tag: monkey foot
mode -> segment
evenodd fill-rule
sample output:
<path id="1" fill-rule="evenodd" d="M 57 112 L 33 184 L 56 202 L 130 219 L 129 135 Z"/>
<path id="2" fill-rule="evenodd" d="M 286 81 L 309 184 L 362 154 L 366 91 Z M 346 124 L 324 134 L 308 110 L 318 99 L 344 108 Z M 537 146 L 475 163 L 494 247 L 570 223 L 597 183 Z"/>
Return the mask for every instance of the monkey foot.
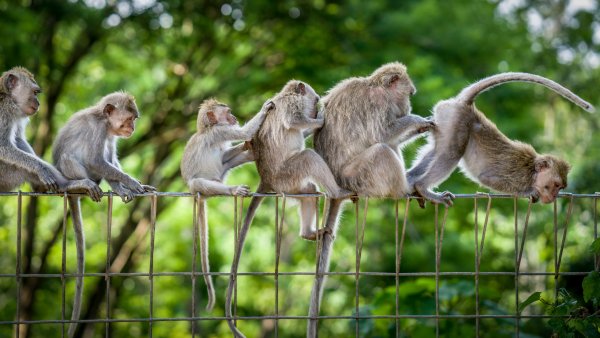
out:
<path id="1" fill-rule="evenodd" d="M 443 204 L 447 207 L 449 207 L 453 206 L 453 201 L 455 197 L 451 192 L 447 191 L 444 192 L 436 195 L 434 199 L 431 199 L 433 203 Z"/>
<path id="2" fill-rule="evenodd" d="M 320 239 L 326 234 L 332 235 L 332 232 L 330 228 L 326 227 L 318 230 L 319 231 L 314 231 L 308 234 L 301 234 L 301 237 L 306 240 L 312 241 L 316 241 L 318 236 L 319 240 Z"/>
<path id="3" fill-rule="evenodd" d="M 336 199 L 355 198 L 356 194 L 354 192 L 341 188 L 340 189 L 337 193 L 337 194 L 331 196 L 332 198 Z"/>
<path id="4" fill-rule="evenodd" d="M 416 200 L 418 204 L 421 209 L 424 209 L 426 205 L 426 199 L 418 192 L 416 191 L 409 195 L 412 197 Z"/>

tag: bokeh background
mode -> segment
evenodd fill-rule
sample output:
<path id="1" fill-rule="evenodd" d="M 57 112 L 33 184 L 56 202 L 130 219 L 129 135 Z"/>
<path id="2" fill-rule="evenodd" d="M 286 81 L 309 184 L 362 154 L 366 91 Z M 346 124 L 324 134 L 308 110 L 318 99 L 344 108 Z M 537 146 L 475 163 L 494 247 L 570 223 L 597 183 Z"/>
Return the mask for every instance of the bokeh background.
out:
<path id="1" fill-rule="evenodd" d="M 435 102 L 455 95 L 461 88 L 478 79 L 502 71 L 524 71 L 539 74 L 559 82 L 599 107 L 600 5 L 596 0 L 366 1 L 287 0 L 283 1 L 101 0 L 0 0 L 0 70 L 20 65 L 32 70 L 43 89 L 41 109 L 27 128 L 27 136 L 37 152 L 50 162 L 51 145 L 59 129 L 74 112 L 90 105 L 111 91 L 126 90 L 135 96 L 142 115 L 134 136 L 118 144 L 124 170 L 161 191 L 186 192 L 178 167 L 186 141 L 194 131 L 199 102 L 211 96 L 229 104 L 243 123 L 291 78 L 307 81 L 322 95 L 338 81 L 351 76 L 365 76 L 385 62 L 404 62 L 419 92 L 412 99 L 414 113 L 427 117 Z M 532 143 L 537 150 L 563 156 L 573 165 L 567 192 L 584 193 L 600 192 L 600 152 L 599 115 L 587 113 L 543 87 L 527 84 L 509 84 L 480 95 L 476 104 L 509 137 Z M 23 268 L 25 273 L 61 273 L 62 198 L 25 198 L 23 213 Z M 154 262 L 155 272 L 192 271 L 192 198 L 159 199 Z M 127 205 L 115 200 L 111 255 L 113 272 L 148 272 L 150 198 L 139 198 Z M 394 201 L 370 201 L 361 271 L 395 272 Z M 449 212 L 442 256 L 441 271 L 474 271 L 473 200 L 459 200 Z M 513 200 L 494 201 L 481 271 L 514 271 L 514 235 Z M 411 205 L 402 272 L 435 272 L 433 207 L 421 210 Z M 589 248 L 594 235 L 593 201 L 576 199 L 562 265 L 563 271 L 590 271 L 595 268 Z M 553 272 L 553 206 L 534 205 L 521 270 Z M 274 200 L 265 202 L 256 217 L 242 260 L 241 271 L 273 271 L 275 258 Z M 233 199 L 222 197 L 209 200 L 211 270 L 228 273 L 233 251 Z M 61 278 L 23 278 L 20 309 L 24 320 L 60 319 Z M 147 277 L 111 277 L 111 317 L 116 318 L 147 318 L 149 314 L 149 281 Z M 191 309 L 191 278 L 183 276 L 154 277 L 154 317 L 189 317 Z M 84 198 L 83 209 L 87 242 L 86 272 L 104 272 L 106 257 L 106 198 L 98 205 Z M 280 271 L 314 271 L 315 245 L 299 239 L 295 206 L 287 207 Z M 273 315 L 275 290 L 272 276 L 239 278 L 238 315 Z M 395 278 L 371 276 L 360 278 L 360 312 L 366 314 L 395 315 Z M 480 280 L 480 305 L 482 314 L 515 314 L 514 277 L 496 276 Z M 470 277 L 444 277 L 440 282 L 441 314 L 474 314 L 474 279 Z M 434 314 L 434 277 L 401 278 L 400 314 Z M 0 197 L 0 274 L 14 274 L 16 258 L 16 197 Z M 280 315 L 306 316 L 312 276 L 286 276 L 279 279 Z M 355 310 L 355 276 L 335 276 L 328 280 L 321 315 L 352 315 Z M 350 206 L 343 217 L 332 260 L 332 271 L 355 271 L 355 214 Z M 86 277 L 83 318 L 105 318 L 105 284 L 103 277 Z M 0 321 L 15 320 L 17 284 L 14 277 L 0 277 Z M 554 278 L 521 277 L 520 281 L 521 300 L 538 290 L 547 301 L 554 302 Z M 217 305 L 212 314 L 204 310 L 206 295 L 201 277 L 195 290 L 200 316 L 222 316 L 227 276 L 217 276 Z M 442 320 L 439 333 L 450 338 L 475 336 L 473 319 Z M 521 337 L 549 337 L 557 326 L 545 319 L 526 319 L 520 322 Z M 394 319 L 361 321 L 362 337 L 395 337 Z M 485 336 L 512 337 L 515 329 L 513 319 L 483 319 L 480 327 Z M 189 321 L 154 322 L 154 337 L 188 337 L 191 330 Z M 435 333 L 433 320 L 402 319 L 401 334 L 408 337 L 427 337 Z M 320 332 L 323 337 L 355 335 L 352 320 L 321 320 Z M 582 301 L 581 276 L 559 278 L 558 284 L 592 314 L 599 304 Z M 112 337 L 148 337 L 148 323 L 116 323 L 109 328 Z M 249 337 L 274 337 L 273 320 L 251 320 L 238 323 Z M 225 321 L 198 321 L 195 326 L 201 337 L 230 337 Z M 439 188 L 463 194 L 483 190 L 457 172 Z M 231 173 L 228 182 L 257 187 L 258 175 L 252 163 Z M 20 337 L 60 336 L 60 324 L 37 324 L 24 327 Z M 279 335 L 287 337 L 305 336 L 305 320 L 280 320 Z M 81 324 L 76 337 L 101 337 L 105 332 L 104 324 Z M 70 222 L 67 229 L 67 271 L 75 272 L 75 250 Z M 572 329 L 574 335 L 598 337 L 598 317 L 585 332 Z M 547 314 L 549 307 L 538 301 L 527 309 L 528 314 Z M 405 148 L 405 161 L 409 166 L 422 139 Z M 69 315 L 75 280 L 67 279 L 67 314 Z M 567 200 L 557 202 L 558 221 L 564 222 Z M 13 335 L 13 325 L 0 325 L 0 337 Z M 528 202 L 519 200 L 520 223 Z"/>

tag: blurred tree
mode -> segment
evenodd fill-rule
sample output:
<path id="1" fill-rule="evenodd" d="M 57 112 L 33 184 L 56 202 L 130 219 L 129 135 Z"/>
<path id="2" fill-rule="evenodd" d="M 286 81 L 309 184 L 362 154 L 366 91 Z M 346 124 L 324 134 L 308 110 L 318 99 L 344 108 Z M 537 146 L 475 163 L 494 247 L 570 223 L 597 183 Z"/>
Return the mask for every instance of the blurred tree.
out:
<path id="1" fill-rule="evenodd" d="M 292 0 L 274 3 L 269 1 L 117 0 L 0 0 L 0 70 L 21 64 L 32 71 L 44 89 L 42 110 L 32 120 L 27 132 L 36 152 L 49 159 L 51 142 L 58 129 L 71 114 L 91 104 L 108 92 L 124 89 L 136 96 L 143 115 L 133 138 L 121 142 L 120 151 L 126 171 L 163 191 L 185 191 L 184 183 L 178 178 L 182 148 L 194 128 L 197 107 L 204 98 L 215 96 L 231 105 L 235 113 L 246 120 L 291 77 L 307 81 L 322 93 L 345 77 L 368 74 L 381 63 L 398 60 L 406 64 L 419 91 L 413 101 L 415 113 L 426 116 L 434 103 L 455 94 L 470 81 L 501 71 L 528 71 L 552 78 L 598 105 L 600 11 L 597 1 L 532 0 L 516 1 L 358 1 Z M 515 84 L 496 88 L 478 99 L 478 105 L 509 136 L 533 143 L 536 148 L 565 156 L 574 166 L 569 190 L 580 193 L 600 190 L 598 158 L 599 154 L 598 117 L 582 112 L 544 88 Z M 59 273 L 61 268 L 62 202 L 44 198 L 26 199 L 23 273 Z M 191 201 L 167 198 L 159 200 L 155 271 L 191 271 Z M 146 271 L 150 207 L 146 198 L 125 206 L 116 201 L 111 257 L 111 272 Z M 368 271 L 395 271 L 393 240 L 380 234 L 394 221 L 393 204 L 377 200 L 370 209 L 363 260 Z M 449 215 L 444 268 L 455 272 L 472 270 L 472 206 L 467 200 L 459 202 Z M 404 271 L 432 271 L 433 233 L 431 210 L 411 210 Z M 21 293 L 21 319 L 58 318 L 60 299 L 54 296 L 60 287 L 53 278 L 25 278 Z M 119 319 L 147 317 L 147 279 L 111 278 L 111 314 Z M 231 254 L 233 231 L 221 225 L 232 223 L 232 200 L 215 198 L 211 203 L 211 251 L 214 271 L 227 272 Z M 494 204 L 495 237 L 485 250 L 494 260 L 481 263 L 491 271 L 510 271 L 513 267 L 510 226 L 512 203 Z M 155 317 L 189 317 L 189 278 L 164 277 L 156 279 Z M 269 271 L 273 263 L 264 250 L 274 249 L 265 234 L 272 236 L 273 200 L 259 213 L 243 264 L 244 271 Z M 103 272 L 106 248 L 106 204 L 96 205 L 84 204 L 88 252 L 87 271 Z M 271 280 L 245 278 L 239 293 L 255 295 L 258 299 L 240 296 L 238 314 L 271 314 L 273 297 Z M 392 314 L 388 301 L 396 294 L 392 281 L 367 277 L 361 281 L 360 297 L 365 313 Z M 286 235 L 282 262 L 289 271 L 313 271 L 312 244 L 298 241 L 292 231 Z M 354 279 L 331 279 L 322 313 L 338 314 L 353 308 Z M 416 306 L 406 313 L 431 313 L 431 279 L 402 283 L 402 301 Z M 353 270 L 354 232 L 351 217 L 347 217 L 339 237 L 332 268 L 347 271 Z M 102 278 L 86 278 L 86 298 L 83 319 L 104 317 L 106 281 Z M 489 313 L 509 312 L 514 304 L 504 301 L 511 278 L 498 278 L 481 289 Z M 282 283 L 282 312 L 305 316 L 307 303 L 290 298 L 300 289 L 308 297 L 311 278 L 290 279 L 289 284 Z M 444 306 L 449 313 L 469 311 L 473 302 L 457 303 L 458 296 L 470 297 L 471 281 L 452 279 L 444 282 Z M 548 256 L 531 262 L 550 262 L 551 235 L 543 230 L 552 212 L 542 206 L 532 228 L 540 236 L 529 243 Z M 7 197 L 0 211 L 0 241 L 10 243 L 15 236 L 15 200 Z M 0 321 L 13 319 L 15 283 L 0 277 L 0 304 L 10 304 L 0 310 Z M 153 324 L 155 336 L 187 336 L 190 324 L 180 321 L 171 325 Z M 112 336 L 148 336 L 148 324 L 110 325 Z M 441 187 L 461 194 L 476 191 L 477 187 L 456 173 Z M 202 336 L 228 336 L 225 322 L 200 321 L 196 325 Z M 56 335 L 57 326 L 22 326 L 21 337 Z M 304 321 L 282 321 L 280 332 L 286 336 L 304 336 Z M 258 175 L 251 165 L 232 174 L 231 181 L 256 184 Z M 256 321 L 240 323 L 254 336 L 272 336 L 273 327 Z M 15 246 L 0 255 L 1 272 L 14 273 Z M 342 335 L 352 331 L 343 321 L 320 328 L 325 336 Z M 364 336 L 387 336 L 389 327 L 380 321 L 365 326 Z M 417 336 L 429 323 L 406 320 L 402 325 L 407 335 Z M 80 324 L 77 337 L 93 337 L 104 331 L 104 326 Z M 449 336 L 464 335 L 465 322 L 451 322 L 444 328 Z M 512 323 L 489 321 L 487 330 L 512 332 Z M 548 335 L 540 326 L 529 325 L 531 334 Z M 8 336 L 13 327 L 2 325 L 0 336 Z M 217 289 L 225 290 L 226 278 L 217 278 Z M 420 141 L 406 149 L 409 160 Z M 73 291 L 72 279 L 67 282 L 67 297 Z M 585 254 L 573 247 L 573 259 Z M 295 224 L 296 216 L 289 216 L 286 223 Z M 197 295 L 203 299 L 202 287 L 198 286 Z M 69 233 L 69 259 L 73 244 Z"/>

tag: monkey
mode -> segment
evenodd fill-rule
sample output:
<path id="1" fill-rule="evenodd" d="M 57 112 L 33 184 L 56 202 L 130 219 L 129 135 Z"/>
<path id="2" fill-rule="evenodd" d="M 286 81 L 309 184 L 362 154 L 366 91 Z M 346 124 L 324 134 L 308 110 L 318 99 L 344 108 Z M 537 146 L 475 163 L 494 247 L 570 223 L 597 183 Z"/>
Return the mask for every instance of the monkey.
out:
<path id="1" fill-rule="evenodd" d="M 88 179 L 74 180 L 68 180 L 54 167 L 37 156 L 25 137 L 25 129 L 30 117 L 37 113 L 40 103 L 37 96 L 41 93 L 41 88 L 37 83 L 33 75 L 26 69 L 22 67 L 14 67 L 0 75 L 0 173 L 0 191 L 9 191 L 17 188 L 25 182 L 30 182 L 34 191 L 53 191 L 57 192 L 86 193 L 95 201 L 100 201 L 103 192 L 97 184 Z"/>
<path id="2" fill-rule="evenodd" d="M 59 132 L 53 146 L 53 159 L 59 171 L 66 177 L 70 179 L 90 179 L 98 184 L 103 178 L 107 181 L 113 191 L 119 195 L 125 203 L 131 202 L 135 194 L 140 194 L 156 191 L 154 187 L 142 184 L 122 171 L 117 157 L 116 144 L 118 138 L 129 138 L 135 130 L 135 122 L 140 116 L 134 97 L 124 91 L 119 91 L 106 95 L 97 103 L 74 114 L 67 122 Z M 85 265 L 85 238 L 79 197 L 74 196 L 69 198 L 69 203 L 75 232 L 77 259 L 77 268 L 76 289 L 71 320 L 79 320 L 83 290 L 83 276 Z M 68 330 L 69 337 L 73 336 L 77 327 L 76 323 L 71 323 Z"/>
<path id="3" fill-rule="evenodd" d="M 181 163 L 181 173 L 191 192 L 201 194 L 198 213 L 198 221 L 201 237 L 200 246 L 202 271 L 207 288 L 208 296 L 207 310 L 212 311 L 215 301 L 215 292 L 211 276 L 207 274 L 210 270 L 208 247 L 208 229 L 205 197 L 216 195 L 228 195 L 249 196 L 249 187 L 245 185 L 230 186 L 222 183 L 230 169 L 254 160 L 252 151 L 243 143 L 236 146 L 231 146 L 232 141 L 250 141 L 264 120 L 268 112 L 274 108 L 274 104 L 270 101 L 265 102 L 260 112 L 241 128 L 228 106 L 214 99 L 208 99 L 203 102 L 199 108 L 197 120 L 197 131 L 190 139 L 185 148 Z"/>
<path id="4" fill-rule="evenodd" d="M 472 181 L 496 191 L 530 198 L 534 202 L 551 203 L 557 198 L 559 191 L 567 187 L 567 175 L 571 167 L 567 162 L 553 155 L 539 154 L 528 144 L 511 140 L 507 137 L 480 111 L 474 105 L 475 98 L 481 93 L 496 86 L 509 82 L 528 82 L 543 85 L 590 112 L 594 111 L 593 106 L 559 84 L 542 76 L 526 73 L 510 72 L 497 74 L 483 79 L 463 89 L 456 97 L 441 101 L 434 106 L 433 114 L 436 127 L 430 135 L 428 143 L 419 150 L 415 163 L 408 173 L 409 184 L 416 192 L 432 202 L 451 206 L 454 196 L 447 192 L 439 194 L 429 190 L 445 180 L 457 166 Z"/>
<path id="5" fill-rule="evenodd" d="M 297 194 L 317 193 L 316 183 L 324 187 L 328 195 L 341 200 L 351 195 L 350 191 L 340 188 L 326 163 L 314 150 L 305 148 L 304 136 L 308 131 L 319 128 L 323 125 L 323 119 L 317 119 L 319 96 L 309 84 L 296 80 L 290 80 L 272 100 L 276 109 L 268 114 L 258 132 L 251 142 L 260 181 L 257 192 L 262 193 L 271 192 Z M 231 308 L 232 294 L 241 253 L 247 233 L 257 209 L 264 197 L 252 196 L 239 236 L 239 240 L 235 250 L 226 297 L 225 311 L 229 326 L 236 337 L 244 336 L 234 325 Z M 318 234 L 316 227 L 316 197 L 300 198 L 300 237 L 309 240 L 315 240 Z"/>
<path id="6" fill-rule="evenodd" d="M 314 133 L 314 144 L 316 152 L 321 155 L 330 168 L 341 187 L 356 192 L 358 196 L 399 198 L 407 196 L 411 191 L 405 176 L 404 163 L 400 146 L 434 128 L 434 124 L 431 120 L 411 113 L 410 97 L 416 93 L 416 88 L 408 74 L 406 66 L 398 62 L 391 62 L 381 66 L 367 77 L 354 77 L 341 81 L 328 91 L 323 100 L 320 114 L 324 119 L 324 126 Z M 321 251 L 317 263 L 317 274 L 314 280 L 309 308 L 309 319 L 307 327 L 307 337 L 316 337 L 318 321 L 314 318 L 318 316 L 325 280 L 324 273 L 328 272 L 331 250 L 338 225 L 338 219 L 341 213 L 343 201 L 333 198 L 328 201 Z"/>

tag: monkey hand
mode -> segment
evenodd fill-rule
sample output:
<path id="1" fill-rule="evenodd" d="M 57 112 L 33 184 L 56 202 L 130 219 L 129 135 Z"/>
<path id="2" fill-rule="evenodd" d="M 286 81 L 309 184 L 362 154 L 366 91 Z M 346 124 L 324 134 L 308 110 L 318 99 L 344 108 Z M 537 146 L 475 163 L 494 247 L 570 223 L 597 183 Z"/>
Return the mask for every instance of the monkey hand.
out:
<path id="1" fill-rule="evenodd" d="M 149 192 L 155 192 L 158 190 L 154 187 L 149 185 L 142 185 L 142 186 L 144 190 L 144 192 L 148 193 Z"/>
<path id="2" fill-rule="evenodd" d="M 130 179 L 128 182 L 124 182 L 124 186 L 133 193 L 136 194 L 141 194 L 145 193 L 145 190 L 143 186 L 139 182 L 134 179 Z"/>
<path id="3" fill-rule="evenodd" d="M 128 203 L 132 201 L 135 195 L 135 193 L 129 189 L 120 184 L 113 186 L 113 189 L 116 194 L 119 195 L 124 203 Z"/>
<path id="4" fill-rule="evenodd" d="M 103 192 L 99 186 L 99 185 L 89 179 L 85 179 L 78 181 L 78 185 L 79 185 L 81 189 L 85 190 L 86 192 L 94 202 L 100 202 L 103 194 Z"/>
<path id="5" fill-rule="evenodd" d="M 249 187 L 245 185 L 241 185 L 237 186 L 232 186 L 230 189 L 230 191 L 231 195 L 236 196 L 248 196 L 250 193 Z"/>
<path id="6" fill-rule="evenodd" d="M 46 191 L 55 191 L 55 192 L 59 191 L 59 187 L 58 184 L 57 179 L 51 170 L 47 168 L 42 166 L 38 171 L 38 176 L 42 186 Z"/>
<path id="7" fill-rule="evenodd" d="M 248 151 L 252 152 L 253 150 L 253 144 L 252 140 L 248 141 L 245 141 L 242 149 L 245 151 L 247 150 Z"/>
<path id="8" fill-rule="evenodd" d="M 301 237 L 306 240 L 311 241 L 316 241 L 318 237 L 319 241 L 320 240 L 325 236 L 323 235 L 328 234 L 332 237 L 333 237 L 333 233 L 331 229 L 332 228 L 326 227 L 322 228 L 317 230 L 319 231 L 312 231 L 309 233 L 305 234 L 301 234 Z"/>
<path id="9" fill-rule="evenodd" d="M 341 199 L 350 198 L 356 195 L 355 194 L 355 193 L 351 191 L 341 188 L 336 192 L 337 193 L 331 194 L 331 198 L 336 199 Z"/>
<path id="10" fill-rule="evenodd" d="M 436 194 L 437 196 L 438 197 L 432 200 L 435 203 L 443 204 L 447 207 L 449 207 L 453 206 L 453 201 L 455 197 L 451 192 L 447 191 L 444 192 L 440 194 Z"/>
<path id="11" fill-rule="evenodd" d="M 417 129 L 417 132 L 421 134 L 431 130 L 435 129 L 436 125 L 434 121 L 429 119 L 425 121 L 422 126 Z"/>
<path id="12" fill-rule="evenodd" d="M 267 113 L 271 111 L 271 110 L 275 108 L 275 103 L 270 99 L 269 98 L 263 105 L 261 109 L 262 112 Z"/>

